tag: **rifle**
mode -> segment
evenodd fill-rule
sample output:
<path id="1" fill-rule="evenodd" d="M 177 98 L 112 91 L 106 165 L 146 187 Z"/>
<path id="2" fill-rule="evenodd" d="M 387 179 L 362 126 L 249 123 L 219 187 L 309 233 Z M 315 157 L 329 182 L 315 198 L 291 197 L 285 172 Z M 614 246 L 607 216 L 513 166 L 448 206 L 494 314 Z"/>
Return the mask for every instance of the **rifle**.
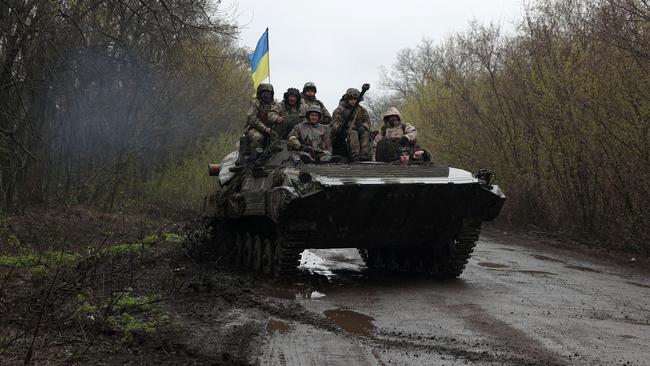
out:
<path id="1" fill-rule="evenodd" d="M 353 106 L 351 111 L 341 126 L 337 134 L 337 140 L 344 139 L 346 146 L 346 150 L 348 143 L 348 136 L 347 132 L 349 124 L 353 117 L 356 112 L 357 108 L 362 100 L 365 93 L 370 88 L 370 84 L 366 83 L 362 85 L 362 89 L 356 104 Z"/>

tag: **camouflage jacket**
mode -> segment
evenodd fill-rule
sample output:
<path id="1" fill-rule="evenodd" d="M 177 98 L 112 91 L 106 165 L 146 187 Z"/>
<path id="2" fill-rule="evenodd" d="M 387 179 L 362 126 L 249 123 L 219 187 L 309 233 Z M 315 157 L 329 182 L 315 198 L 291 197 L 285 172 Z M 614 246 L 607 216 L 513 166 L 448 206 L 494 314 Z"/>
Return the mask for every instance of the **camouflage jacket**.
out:
<path id="1" fill-rule="evenodd" d="M 303 146 L 311 147 L 313 149 L 317 151 L 322 151 L 331 154 L 332 150 L 331 139 L 331 127 L 319 123 L 315 125 L 305 121 L 299 124 L 289 133 L 288 148 L 292 150 L 299 150 Z"/>
<path id="2" fill-rule="evenodd" d="M 277 103 L 275 100 L 269 104 L 264 103 L 258 99 L 254 99 L 251 103 L 251 105 L 247 113 L 247 118 L 246 125 L 247 129 L 254 129 L 260 132 L 264 132 L 264 129 L 268 127 L 273 127 L 273 123 L 270 122 L 268 115 L 270 111 Z"/>
<path id="3" fill-rule="evenodd" d="M 417 141 L 417 129 L 412 125 L 408 123 L 404 122 L 400 122 L 397 126 L 390 127 L 386 125 L 382 126 L 379 132 L 375 137 L 373 141 L 373 152 L 376 148 L 378 143 L 383 139 L 399 139 L 403 136 L 406 136 L 411 144 L 415 144 Z"/>
<path id="4" fill-rule="evenodd" d="M 362 106 L 358 105 L 355 114 L 352 118 L 349 123 L 349 128 L 358 129 L 361 125 L 369 131 L 370 131 L 370 118 L 368 113 L 366 109 Z M 335 130 L 338 130 L 350 114 L 352 110 L 349 106 L 346 101 L 340 101 L 339 105 L 334 111 L 332 117 L 332 125 Z"/>
<path id="5" fill-rule="evenodd" d="M 298 124 L 302 122 L 306 106 L 302 101 L 298 104 L 291 106 L 283 101 L 275 104 L 270 110 L 268 114 L 268 120 L 273 123 L 275 123 L 279 117 L 283 117 L 289 131 Z"/>
<path id="6" fill-rule="evenodd" d="M 311 99 L 303 94 L 301 94 L 301 99 L 304 105 L 303 114 L 305 109 L 312 105 L 317 105 L 320 107 L 322 115 L 321 123 L 326 125 L 330 124 L 332 118 L 329 112 L 323 103 L 319 100 L 314 97 Z"/>

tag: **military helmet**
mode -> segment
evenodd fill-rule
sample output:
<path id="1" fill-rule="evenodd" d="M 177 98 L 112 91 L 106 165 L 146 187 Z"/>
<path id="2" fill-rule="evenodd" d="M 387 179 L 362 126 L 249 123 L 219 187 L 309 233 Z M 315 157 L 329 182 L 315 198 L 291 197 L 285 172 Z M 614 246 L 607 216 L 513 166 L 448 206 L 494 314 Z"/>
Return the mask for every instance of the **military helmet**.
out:
<path id="1" fill-rule="evenodd" d="M 315 83 L 311 82 L 306 82 L 303 87 L 303 93 L 308 89 L 310 88 L 314 90 L 314 92 L 317 92 L 317 89 Z"/>
<path id="2" fill-rule="evenodd" d="M 273 97 L 274 93 L 274 90 L 272 84 L 268 83 L 262 83 L 257 86 L 256 96 L 257 94 L 258 98 L 263 91 L 269 91 Z"/>
<path id="3" fill-rule="evenodd" d="M 300 97 L 300 91 L 296 88 L 288 88 L 284 95 L 285 97 L 289 95 L 293 95 L 297 97 Z"/>
<path id="4" fill-rule="evenodd" d="M 320 107 L 317 105 L 315 104 L 308 107 L 305 112 L 305 116 L 308 117 L 311 112 L 315 112 L 319 114 L 319 117 L 322 116 L 322 112 Z"/>
<path id="5" fill-rule="evenodd" d="M 348 88 L 345 94 L 345 99 L 353 98 L 358 99 L 360 95 L 361 94 L 359 90 L 355 88 Z"/>

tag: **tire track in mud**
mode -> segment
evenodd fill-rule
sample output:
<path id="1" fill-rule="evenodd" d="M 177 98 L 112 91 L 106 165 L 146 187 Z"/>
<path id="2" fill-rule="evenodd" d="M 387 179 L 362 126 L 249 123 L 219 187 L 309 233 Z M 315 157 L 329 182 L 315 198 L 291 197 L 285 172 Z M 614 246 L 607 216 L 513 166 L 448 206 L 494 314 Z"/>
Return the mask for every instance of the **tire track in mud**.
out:
<path id="1" fill-rule="evenodd" d="M 562 359 L 562 357 L 554 352 L 549 350 L 538 340 L 531 337 L 524 332 L 499 319 L 488 314 L 484 308 L 477 304 L 468 303 L 466 304 L 456 304 L 447 306 L 447 310 L 465 321 L 469 327 L 494 338 L 498 342 L 503 344 L 501 346 L 512 352 L 522 354 L 530 354 L 544 364 L 551 364 L 562 365 L 566 364 Z"/>

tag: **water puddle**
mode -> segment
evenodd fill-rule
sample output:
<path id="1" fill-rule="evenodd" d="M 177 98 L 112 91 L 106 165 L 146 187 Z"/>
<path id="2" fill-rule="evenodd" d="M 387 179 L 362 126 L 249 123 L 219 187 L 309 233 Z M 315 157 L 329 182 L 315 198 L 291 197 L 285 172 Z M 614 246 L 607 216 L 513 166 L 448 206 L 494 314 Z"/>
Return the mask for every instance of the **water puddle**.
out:
<path id="1" fill-rule="evenodd" d="M 556 259 L 547 256 L 535 254 L 531 256 L 537 259 L 550 262 L 565 263 L 564 261 Z"/>
<path id="2" fill-rule="evenodd" d="M 507 268 L 508 266 L 503 264 L 488 262 L 479 262 L 478 265 L 483 267 L 490 268 Z"/>
<path id="3" fill-rule="evenodd" d="M 642 320 L 634 319 L 630 318 L 626 318 L 624 319 L 615 319 L 617 320 L 625 322 L 625 323 L 637 325 L 650 326 L 650 319 Z"/>
<path id="4" fill-rule="evenodd" d="M 544 271 L 534 270 L 514 270 L 513 272 L 535 275 L 549 275 L 556 276 L 557 274 Z"/>
<path id="5" fill-rule="evenodd" d="M 266 329 L 268 334 L 278 333 L 281 334 L 287 334 L 289 331 L 289 326 L 286 322 L 278 320 L 272 319 L 267 323 L 267 325 Z"/>
<path id="6" fill-rule="evenodd" d="M 566 265 L 567 268 L 573 269 L 585 272 L 600 273 L 602 272 L 598 270 L 597 270 L 587 267 L 580 266 L 576 265 Z"/>
<path id="7" fill-rule="evenodd" d="M 339 327 L 352 334 L 360 336 L 369 337 L 374 329 L 372 322 L 373 318 L 363 314 L 348 310 L 338 309 L 334 310 L 328 310 L 324 311 L 325 316 L 337 324 Z"/>
<path id="8" fill-rule="evenodd" d="M 328 282 L 334 278 L 362 277 L 365 266 L 356 249 L 315 249 L 313 250 L 305 250 L 301 255 L 299 269 L 316 276 L 323 276 Z"/>
<path id="9" fill-rule="evenodd" d="M 625 283 L 632 285 L 644 288 L 650 288 L 650 285 L 647 285 L 635 282 L 629 281 L 628 281 Z"/>
<path id="10" fill-rule="evenodd" d="M 321 298 L 326 296 L 325 294 L 314 290 L 310 288 L 306 287 L 297 286 L 297 287 L 288 288 L 274 287 L 266 287 L 255 290 L 260 295 L 280 299 L 288 300 L 303 299 L 316 299 Z"/>
<path id="11" fill-rule="evenodd" d="M 262 288 L 256 290 L 257 293 L 264 296 L 280 299 L 292 300 L 296 299 L 296 294 L 293 289 L 283 288 Z"/>

